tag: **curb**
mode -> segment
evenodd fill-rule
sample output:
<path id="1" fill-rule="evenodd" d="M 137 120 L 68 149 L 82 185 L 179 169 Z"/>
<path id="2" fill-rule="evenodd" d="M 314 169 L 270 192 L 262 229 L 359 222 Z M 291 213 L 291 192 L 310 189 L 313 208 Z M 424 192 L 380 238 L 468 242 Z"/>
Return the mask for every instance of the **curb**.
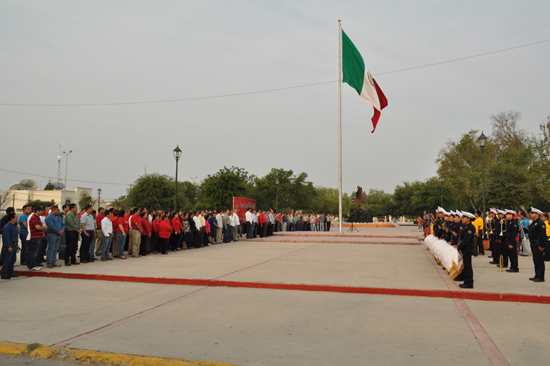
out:
<path id="1" fill-rule="evenodd" d="M 92 363 L 110 366 L 208 366 L 237 366 L 229 364 L 213 362 L 193 361 L 137 355 L 123 354 L 71 348 L 60 348 L 42 345 L 30 352 L 27 350 L 27 344 L 8 342 L 0 342 L 0 354 L 15 356 L 20 356 L 65 361 L 75 361 L 84 364 Z"/>

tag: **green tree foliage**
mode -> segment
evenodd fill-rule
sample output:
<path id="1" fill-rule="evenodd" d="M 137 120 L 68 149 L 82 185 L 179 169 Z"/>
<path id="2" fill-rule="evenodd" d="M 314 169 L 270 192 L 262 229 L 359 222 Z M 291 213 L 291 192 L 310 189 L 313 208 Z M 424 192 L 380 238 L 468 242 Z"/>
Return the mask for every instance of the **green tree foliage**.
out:
<path id="1" fill-rule="evenodd" d="M 269 209 L 275 209 L 277 197 L 277 186 L 276 181 L 279 180 L 278 195 L 278 207 L 279 211 L 289 212 L 300 210 L 305 210 L 309 211 L 314 209 L 314 201 L 316 194 L 316 190 L 312 182 L 307 180 L 308 176 L 306 172 L 295 175 L 293 171 L 273 168 L 270 172 L 263 177 L 255 179 L 251 198 L 257 199 L 257 207 L 262 210 Z"/>
<path id="2" fill-rule="evenodd" d="M 44 188 L 44 190 L 54 190 L 54 186 L 52 182 L 51 181 L 50 179 Z"/>
<path id="3" fill-rule="evenodd" d="M 195 205 L 202 209 L 223 209 L 232 208 L 233 202 L 233 197 L 246 197 L 249 193 L 253 177 L 249 176 L 248 172 L 241 168 L 235 167 L 228 168 L 224 166 L 224 168 L 220 169 L 216 174 L 207 176 L 202 182 L 200 186 L 200 191 L 195 191 L 197 194 L 197 201 Z"/>
<path id="4" fill-rule="evenodd" d="M 171 177 L 157 173 L 141 175 L 129 191 L 124 201 L 125 208 L 138 207 L 152 207 L 163 210 L 174 210 L 175 182 Z M 192 208 L 184 193 L 180 191 L 181 183 L 178 183 L 178 209 L 187 210 Z"/>
<path id="5" fill-rule="evenodd" d="M 370 189 L 367 195 L 366 201 L 364 204 L 365 208 L 371 216 L 376 217 L 391 215 L 395 215 L 395 209 L 394 204 L 393 195 L 378 189 Z"/>
<path id="6" fill-rule="evenodd" d="M 78 204 L 79 208 L 82 208 L 88 205 L 92 206 L 93 207 L 95 205 L 96 201 L 92 196 L 85 196 L 80 199 Z"/>
<path id="7" fill-rule="evenodd" d="M 335 188 L 329 188 L 317 186 L 315 187 L 316 193 L 312 203 L 311 210 L 312 212 L 317 213 L 339 215 L 339 190 Z M 344 193 L 342 197 L 342 210 L 344 216 L 348 216 L 350 211 L 351 201 L 350 195 L 349 197 L 347 193 Z"/>
<path id="8" fill-rule="evenodd" d="M 550 117 L 548 117 L 546 121 L 542 122 L 539 127 L 540 129 L 539 135 L 534 138 L 532 142 L 533 162 L 530 171 L 530 180 L 533 185 L 533 192 L 535 196 L 542 198 L 542 199 L 538 207 L 547 211 L 550 211 Z"/>
<path id="9" fill-rule="evenodd" d="M 55 203 L 51 201 L 35 200 L 32 200 L 26 203 L 27 205 L 36 206 L 40 206 L 44 207 L 48 205 L 52 205 L 55 204 Z"/>

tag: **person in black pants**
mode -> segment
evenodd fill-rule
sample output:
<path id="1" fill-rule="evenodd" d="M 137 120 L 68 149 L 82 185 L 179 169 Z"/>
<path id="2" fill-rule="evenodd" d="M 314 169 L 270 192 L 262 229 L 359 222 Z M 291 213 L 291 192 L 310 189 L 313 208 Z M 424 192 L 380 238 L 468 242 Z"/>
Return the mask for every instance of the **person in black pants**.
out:
<path id="1" fill-rule="evenodd" d="M 544 261 L 550 261 L 550 238 L 548 238 L 545 249 L 543 253 L 543 257 Z M 544 213 L 541 215 L 541 219 L 544 221 L 545 225 L 548 225 L 549 216 L 548 213 Z"/>
<path id="2" fill-rule="evenodd" d="M 475 227 L 471 223 L 471 219 L 475 218 L 475 216 L 468 212 L 462 212 L 463 216 L 462 221 L 464 226 L 460 232 L 459 237 L 457 249 L 462 252 L 463 256 L 463 268 L 462 272 L 464 280 L 464 283 L 459 285 L 459 287 L 464 288 L 473 288 L 474 282 L 473 278 L 472 257 L 473 243 L 473 239 L 475 235 Z"/>
<path id="3" fill-rule="evenodd" d="M 510 269 L 505 270 L 508 272 L 513 272 L 511 273 L 519 272 L 518 265 L 517 238 L 519 231 L 519 226 L 516 220 L 514 219 L 514 215 L 516 215 L 516 212 L 512 210 L 506 210 L 507 229 L 504 234 L 507 247 L 507 259 L 509 256 L 510 262 Z"/>
<path id="4" fill-rule="evenodd" d="M 546 224 L 541 220 L 540 215 L 544 212 L 532 207 L 531 210 L 531 216 L 532 222 L 529 227 L 529 237 L 535 270 L 535 276 L 529 279 L 535 282 L 544 282 L 545 266 L 543 255 L 548 239 L 546 232 Z"/>

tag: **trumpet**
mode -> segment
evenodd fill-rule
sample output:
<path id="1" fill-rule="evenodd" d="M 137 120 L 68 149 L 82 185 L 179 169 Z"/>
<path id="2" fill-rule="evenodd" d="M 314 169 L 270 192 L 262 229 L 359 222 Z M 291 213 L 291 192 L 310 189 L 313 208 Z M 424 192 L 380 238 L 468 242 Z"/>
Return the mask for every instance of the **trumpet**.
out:
<path id="1" fill-rule="evenodd" d="M 499 236 L 504 236 L 503 233 L 506 232 L 507 228 L 507 223 L 505 219 L 502 219 L 501 222 L 501 231 Z"/>
<path id="2" fill-rule="evenodd" d="M 491 232 L 487 231 L 486 230 L 486 234 L 491 235 L 493 235 L 493 220 L 491 219 L 489 219 L 487 224 L 488 228 L 490 231 Z"/>

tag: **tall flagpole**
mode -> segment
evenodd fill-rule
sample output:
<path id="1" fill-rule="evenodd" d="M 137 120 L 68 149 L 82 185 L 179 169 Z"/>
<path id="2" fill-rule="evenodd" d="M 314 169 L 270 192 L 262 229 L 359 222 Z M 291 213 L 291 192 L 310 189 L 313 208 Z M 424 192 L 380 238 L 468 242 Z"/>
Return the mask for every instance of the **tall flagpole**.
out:
<path id="1" fill-rule="evenodd" d="M 339 233 L 342 234 L 342 219 L 343 221 L 342 212 L 342 123 L 341 100 L 342 71 L 342 42 L 341 21 L 339 18 L 338 23 L 339 29 L 338 33 L 339 41 L 339 63 L 338 78 L 339 82 L 338 86 L 339 100 L 338 104 L 339 120 Z"/>

